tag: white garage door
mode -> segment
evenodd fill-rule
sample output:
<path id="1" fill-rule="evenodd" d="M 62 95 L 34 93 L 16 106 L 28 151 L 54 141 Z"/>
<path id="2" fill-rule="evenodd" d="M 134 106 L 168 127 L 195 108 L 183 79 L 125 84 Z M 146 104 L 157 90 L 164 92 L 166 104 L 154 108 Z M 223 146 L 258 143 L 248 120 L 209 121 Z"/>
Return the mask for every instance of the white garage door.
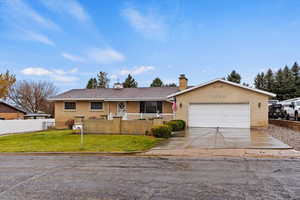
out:
<path id="1" fill-rule="evenodd" d="M 189 127 L 220 127 L 241 128 L 250 128 L 250 108 L 249 104 L 190 104 L 189 109 Z"/>

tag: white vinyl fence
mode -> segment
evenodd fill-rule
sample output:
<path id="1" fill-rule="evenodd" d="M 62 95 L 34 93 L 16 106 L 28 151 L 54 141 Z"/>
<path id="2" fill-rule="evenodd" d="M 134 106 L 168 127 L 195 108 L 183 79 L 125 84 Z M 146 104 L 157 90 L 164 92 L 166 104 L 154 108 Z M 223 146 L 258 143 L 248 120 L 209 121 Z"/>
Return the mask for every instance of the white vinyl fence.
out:
<path id="1" fill-rule="evenodd" d="M 0 120 L 0 135 L 12 133 L 18 133 L 36 131 L 45 130 L 55 125 L 55 120 L 53 119 L 33 119 L 29 120 Z"/>

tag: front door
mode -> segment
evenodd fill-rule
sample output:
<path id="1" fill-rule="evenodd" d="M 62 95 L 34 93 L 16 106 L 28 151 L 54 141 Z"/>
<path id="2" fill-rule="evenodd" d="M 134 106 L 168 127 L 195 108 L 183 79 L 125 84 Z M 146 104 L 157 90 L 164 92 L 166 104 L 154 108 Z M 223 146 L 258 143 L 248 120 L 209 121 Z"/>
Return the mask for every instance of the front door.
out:
<path id="1" fill-rule="evenodd" d="M 126 112 L 126 102 L 118 102 L 117 105 L 117 115 L 123 117 Z"/>

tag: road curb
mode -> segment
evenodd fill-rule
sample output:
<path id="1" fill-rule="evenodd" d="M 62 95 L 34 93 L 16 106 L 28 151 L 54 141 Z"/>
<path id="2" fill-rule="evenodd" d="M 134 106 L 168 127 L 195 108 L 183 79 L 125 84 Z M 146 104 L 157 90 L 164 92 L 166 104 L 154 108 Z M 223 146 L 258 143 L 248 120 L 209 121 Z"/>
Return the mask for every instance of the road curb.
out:
<path id="1" fill-rule="evenodd" d="M 141 154 L 147 152 L 145 151 L 136 151 L 132 152 L 6 152 L 8 153 L 4 152 L 0 153 L 0 156 L 17 156 L 15 155 L 22 156 L 62 156 L 69 156 L 67 155 L 73 156 L 77 156 L 75 155 L 82 156 L 92 155 L 107 156 L 124 156 Z"/>

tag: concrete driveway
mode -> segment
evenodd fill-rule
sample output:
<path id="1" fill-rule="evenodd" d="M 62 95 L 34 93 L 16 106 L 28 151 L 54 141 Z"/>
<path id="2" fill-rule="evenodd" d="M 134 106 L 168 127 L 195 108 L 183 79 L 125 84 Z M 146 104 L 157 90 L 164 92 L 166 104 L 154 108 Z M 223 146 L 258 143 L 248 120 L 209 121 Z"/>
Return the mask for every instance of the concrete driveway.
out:
<path id="1" fill-rule="evenodd" d="M 269 135 L 265 130 L 261 129 L 248 129 L 226 128 L 218 128 L 220 129 L 212 128 L 189 128 L 186 132 L 183 137 L 174 137 L 170 139 L 166 142 L 155 148 L 160 150 L 165 149 L 171 150 L 180 149 L 290 149 L 291 147 L 285 144 L 279 140 Z"/>

